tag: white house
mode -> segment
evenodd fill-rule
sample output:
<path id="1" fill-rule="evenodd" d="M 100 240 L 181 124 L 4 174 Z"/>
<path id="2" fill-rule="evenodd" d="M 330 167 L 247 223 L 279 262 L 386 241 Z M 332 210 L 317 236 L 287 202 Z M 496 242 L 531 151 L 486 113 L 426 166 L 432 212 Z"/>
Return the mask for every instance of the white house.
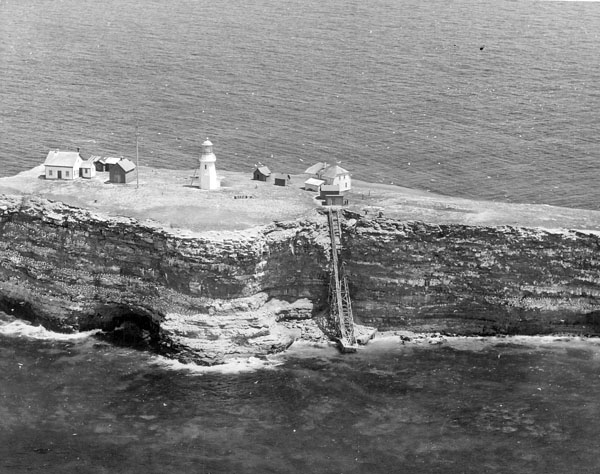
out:
<path id="1" fill-rule="evenodd" d="M 326 168 L 319 173 L 319 178 L 325 181 L 325 184 L 330 185 L 338 185 L 340 193 L 343 193 L 351 189 L 351 176 L 350 172 L 342 168 L 336 164 L 337 165 L 331 165 Z"/>
<path id="2" fill-rule="evenodd" d="M 83 161 L 78 152 L 64 152 L 57 150 L 51 150 L 48 154 L 44 163 L 45 169 L 45 179 L 64 180 L 73 180 L 79 176 L 80 167 Z"/>
<path id="3" fill-rule="evenodd" d="M 96 175 L 96 168 L 92 158 L 88 160 L 82 162 L 80 166 L 80 176 L 84 178 L 90 179 Z"/>
<path id="4" fill-rule="evenodd" d="M 351 189 L 351 176 L 350 172 L 337 165 L 329 165 L 326 163 L 318 163 L 306 169 L 304 173 L 310 175 L 309 179 L 305 183 L 305 189 L 316 190 L 322 185 L 338 185 L 341 194 Z M 321 181 L 321 183 L 317 183 L 317 181 Z"/>

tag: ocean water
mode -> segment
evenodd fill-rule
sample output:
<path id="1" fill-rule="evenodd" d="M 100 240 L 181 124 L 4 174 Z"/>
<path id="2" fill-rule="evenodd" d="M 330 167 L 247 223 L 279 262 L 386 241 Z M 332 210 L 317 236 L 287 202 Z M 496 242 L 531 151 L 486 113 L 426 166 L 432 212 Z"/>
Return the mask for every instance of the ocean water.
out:
<path id="1" fill-rule="evenodd" d="M 192 169 L 204 138 L 211 137 L 221 169 L 249 171 L 259 160 L 275 171 L 300 172 L 315 161 L 338 161 L 360 179 L 419 188 L 450 195 L 515 202 L 533 202 L 597 209 L 600 195 L 596 180 L 598 163 L 600 2 L 356 0 L 256 1 L 158 0 L 0 0 L 0 176 L 8 176 L 41 163 L 49 148 L 82 149 L 92 154 L 135 156 L 135 127 L 139 128 L 141 164 L 158 167 Z M 409 346 L 379 342 L 354 355 L 342 356 L 327 348 L 305 348 L 247 371 L 221 372 L 179 367 L 153 355 L 108 345 L 89 335 L 66 337 L 28 326 L 0 313 L 0 473 L 91 473 L 268 473 L 304 472 L 343 473 L 532 473 L 598 472 L 599 348 L 594 341 L 541 342 L 537 340 Z"/>
<path id="2" fill-rule="evenodd" d="M 6 317 L 0 325 L 0 472 L 7 473 L 308 473 L 430 474 L 435 473 L 597 473 L 600 469 L 597 453 L 600 436 L 598 394 L 600 387 L 600 347 L 597 342 L 576 340 L 550 341 L 538 338 L 511 338 L 489 341 L 454 339 L 441 344 L 403 345 L 397 339 L 373 343 L 357 354 L 341 355 L 332 348 L 303 347 L 252 370 L 225 371 L 186 369 L 149 354 L 107 345 L 90 336 L 71 339 L 20 326 Z"/>
<path id="3" fill-rule="evenodd" d="M 73 149 L 79 147 L 91 153 L 135 157 L 135 125 L 139 126 L 141 163 L 159 167 L 193 169 L 203 140 L 208 136 L 214 143 L 220 169 L 249 170 L 259 161 L 278 171 L 298 173 L 316 161 L 340 161 L 356 178 L 420 188 L 450 195 L 518 202 L 534 202 L 598 209 L 600 189 L 595 183 L 600 151 L 597 137 L 600 124 L 599 59 L 600 4 L 592 2 L 506 1 L 331 0 L 271 1 L 135 0 L 0 0 L 0 175 L 7 176 L 42 162 L 50 148 Z"/>

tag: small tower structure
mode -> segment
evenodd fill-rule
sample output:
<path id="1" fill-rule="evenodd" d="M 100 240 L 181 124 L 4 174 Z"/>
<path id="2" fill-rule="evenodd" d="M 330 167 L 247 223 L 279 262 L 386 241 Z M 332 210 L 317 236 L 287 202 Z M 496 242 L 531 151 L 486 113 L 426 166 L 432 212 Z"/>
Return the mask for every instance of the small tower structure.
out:
<path id="1" fill-rule="evenodd" d="M 220 184 L 217 178 L 215 165 L 216 157 L 213 151 L 213 145 L 208 138 L 202 144 L 202 152 L 199 163 L 200 189 L 210 190 L 219 189 Z"/>

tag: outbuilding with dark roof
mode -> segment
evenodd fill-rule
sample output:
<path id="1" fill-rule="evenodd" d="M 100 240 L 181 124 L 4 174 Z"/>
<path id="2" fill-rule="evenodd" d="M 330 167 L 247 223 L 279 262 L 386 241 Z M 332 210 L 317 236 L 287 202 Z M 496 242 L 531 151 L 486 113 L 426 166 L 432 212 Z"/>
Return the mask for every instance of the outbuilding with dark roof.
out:
<path id="1" fill-rule="evenodd" d="M 135 177 L 136 173 L 134 172 L 136 167 L 134 163 L 127 159 L 120 159 L 117 163 L 110 167 L 109 174 L 109 181 L 112 183 L 128 183 L 132 181 Z"/>
<path id="2" fill-rule="evenodd" d="M 262 181 L 267 181 L 271 174 L 271 172 L 268 167 L 263 165 L 264 166 L 260 166 L 256 167 L 253 173 L 253 180 Z"/>
<path id="3" fill-rule="evenodd" d="M 278 173 L 274 173 L 273 176 L 273 184 L 279 186 L 286 186 L 290 184 L 291 180 L 291 176 L 288 174 Z"/>

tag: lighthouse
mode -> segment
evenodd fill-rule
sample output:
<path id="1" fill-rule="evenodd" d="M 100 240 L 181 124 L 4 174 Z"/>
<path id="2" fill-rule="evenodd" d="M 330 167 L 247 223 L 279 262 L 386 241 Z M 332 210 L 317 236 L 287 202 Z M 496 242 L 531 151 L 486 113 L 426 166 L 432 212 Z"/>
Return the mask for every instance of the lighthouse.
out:
<path id="1" fill-rule="evenodd" d="M 202 153 L 199 161 L 200 189 L 211 190 L 219 188 L 220 184 L 217 178 L 215 165 L 216 157 L 213 151 L 213 145 L 208 139 L 202 143 Z"/>

